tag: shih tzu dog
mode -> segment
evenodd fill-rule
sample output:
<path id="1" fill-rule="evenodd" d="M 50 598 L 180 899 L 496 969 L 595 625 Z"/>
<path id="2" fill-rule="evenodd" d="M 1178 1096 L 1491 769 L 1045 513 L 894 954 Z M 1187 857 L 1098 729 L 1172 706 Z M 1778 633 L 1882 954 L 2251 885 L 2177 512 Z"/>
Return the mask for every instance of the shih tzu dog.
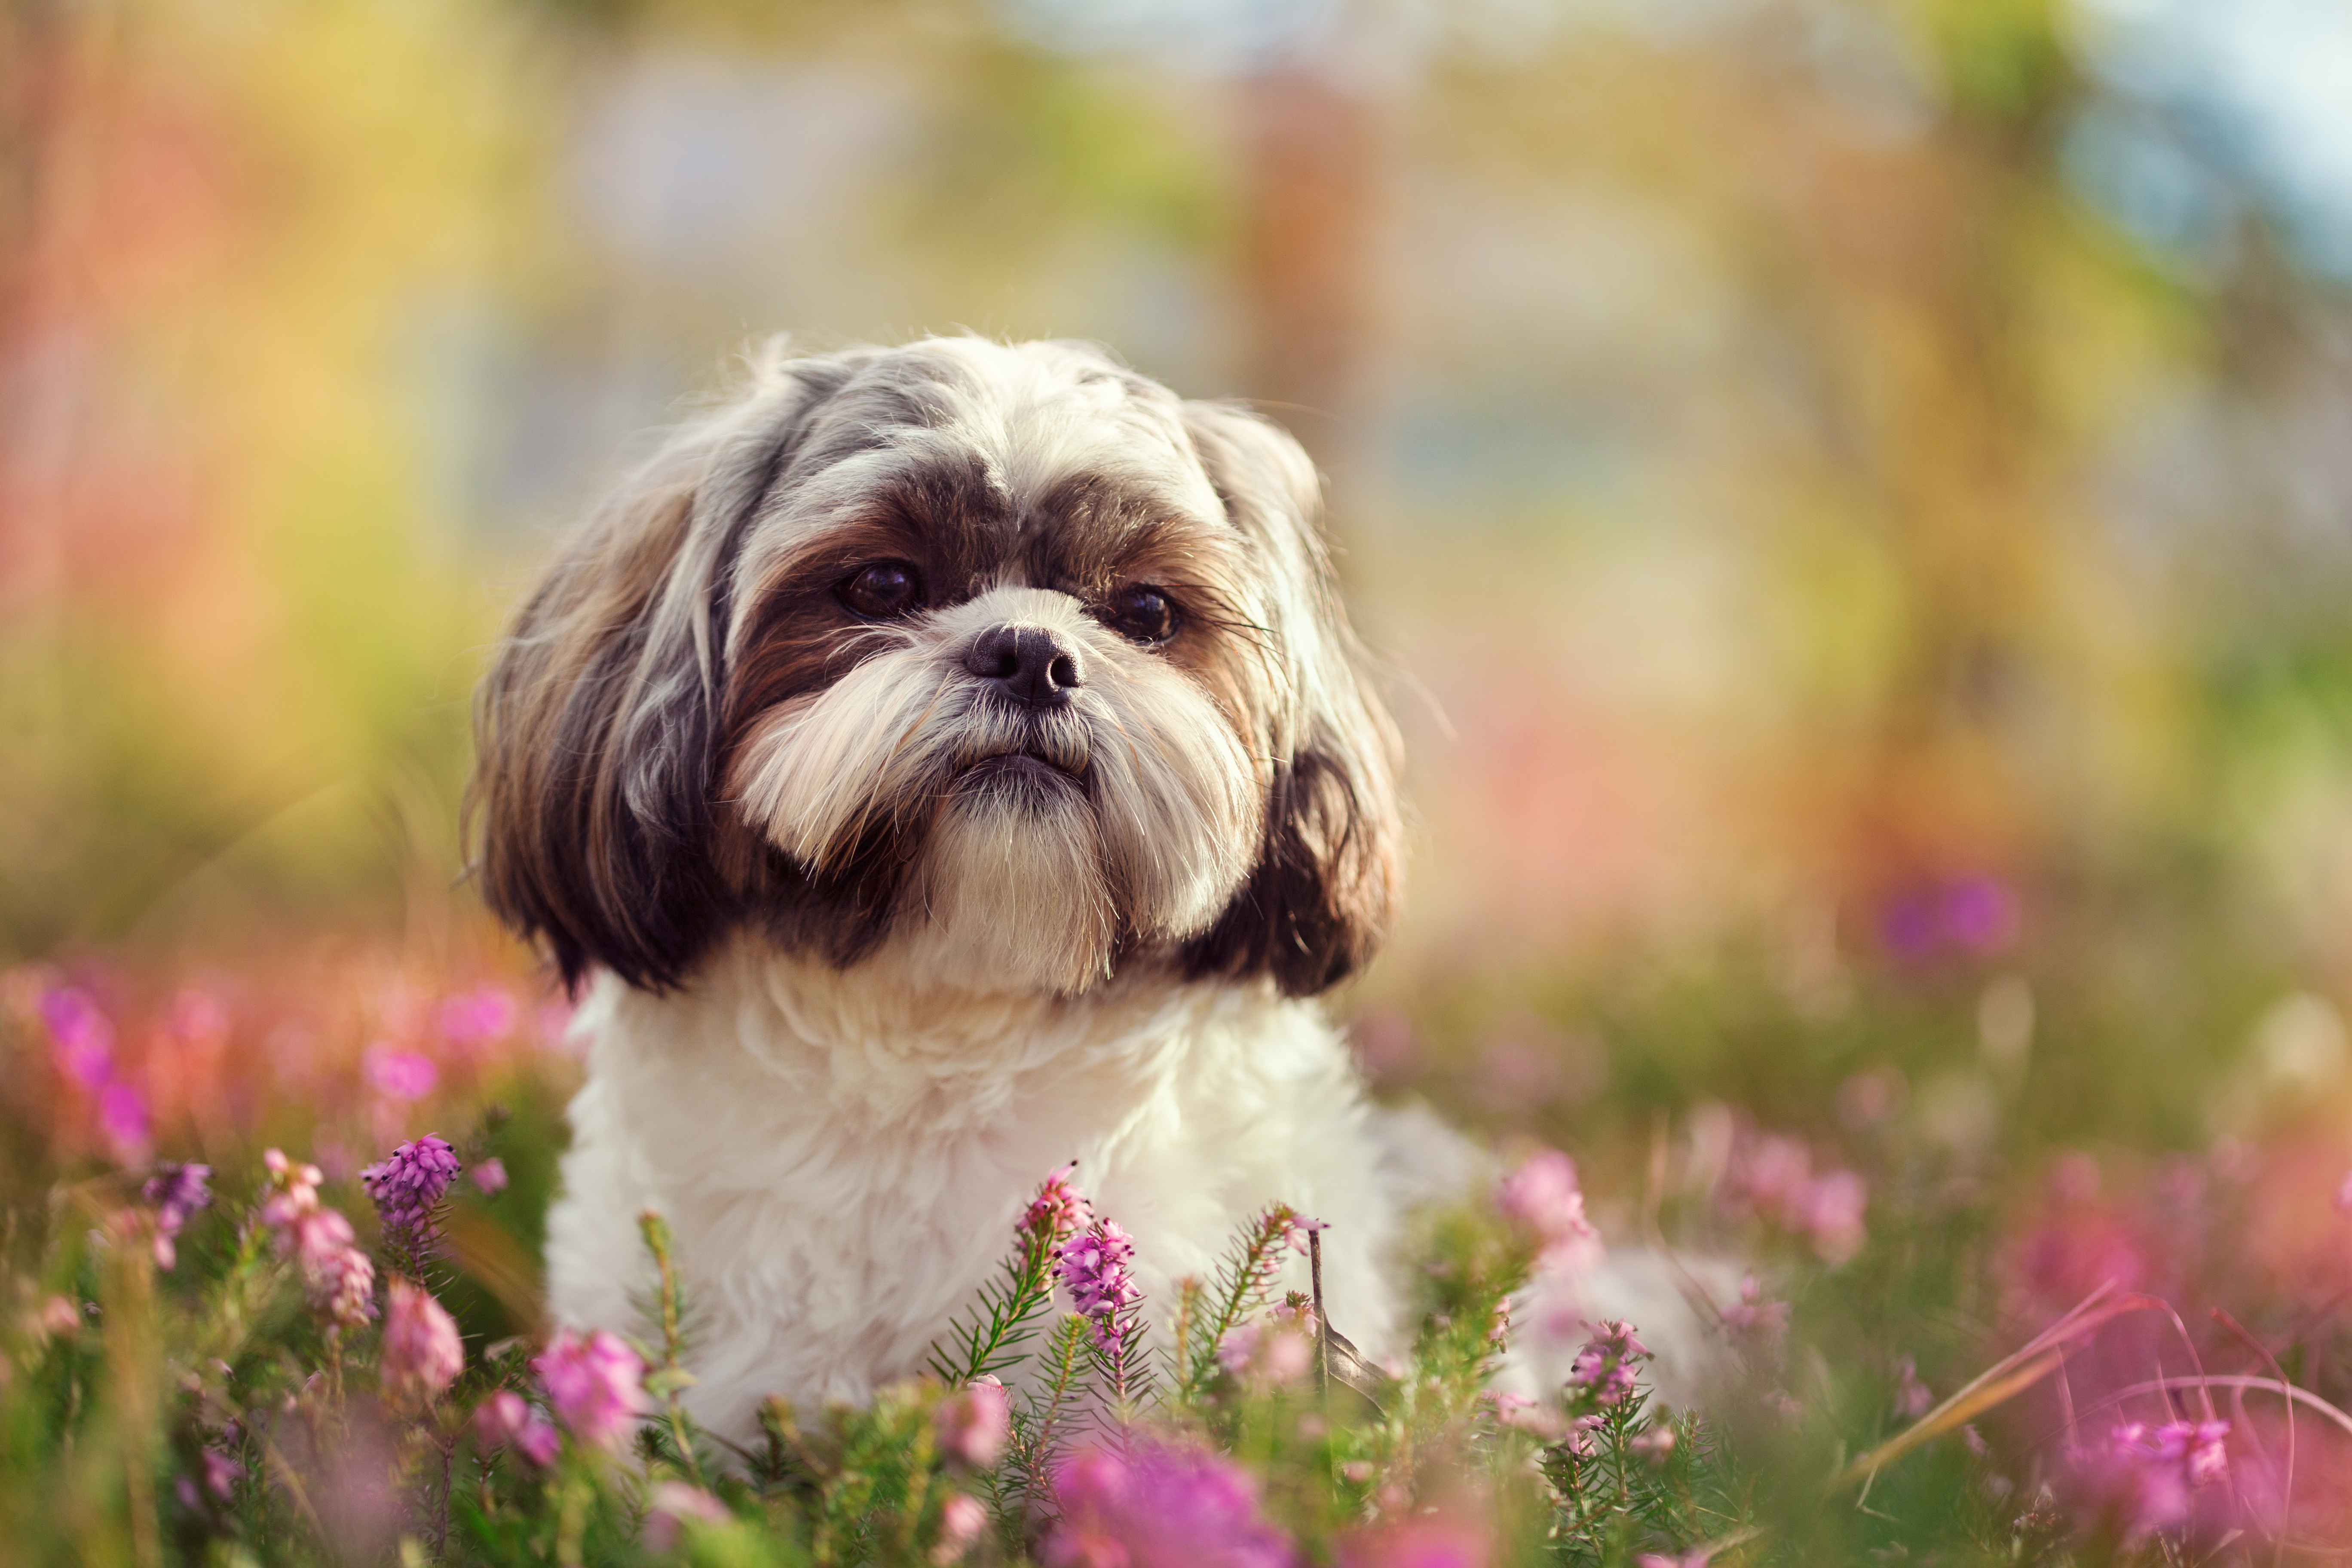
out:
<path id="1" fill-rule="evenodd" d="M 1397 740 L 1341 609 L 1319 530 L 1318 478 L 1301 447 L 1271 423 L 1233 405 L 1185 400 L 1086 345 L 952 338 L 761 362 L 739 396 L 682 426 L 566 548 L 520 611 L 480 695 L 475 814 L 480 888 L 499 917 L 544 944 L 576 989 L 589 1063 L 548 1242 L 551 1306 L 562 1323 L 639 1332 L 648 1272 L 635 1218 L 649 1206 L 668 1215 L 698 1302 L 689 1404 L 720 1434 L 748 1437 L 762 1397 L 854 1401 L 914 1370 L 1007 1249 L 1015 1216 L 1045 1174 L 1075 1158 L 1080 1188 L 1133 1235 L 1146 1297 L 1166 1306 L 1176 1277 L 1211 1271 L 1240 1220 L 1277 1200 L 1325 1220 L 1325 1286 L 1335 1321 L 1371 1353 L 1391 1342 L 1395 1306 L 1381 1264 L 1395 1197 L 1348 1052 L 1313 998 L 1367 963 L 1398 900 Z"/>

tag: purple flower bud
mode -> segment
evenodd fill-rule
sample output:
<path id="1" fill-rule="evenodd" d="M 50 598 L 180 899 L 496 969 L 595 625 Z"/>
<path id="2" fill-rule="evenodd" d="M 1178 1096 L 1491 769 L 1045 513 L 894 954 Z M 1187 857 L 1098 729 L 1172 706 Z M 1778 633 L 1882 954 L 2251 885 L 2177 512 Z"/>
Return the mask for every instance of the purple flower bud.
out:
<path id="1" fill-rule="evenodd" d="M 205 1164 L 164 1163 L 142 1187 L 142 1197 L 155 1208 L 153 1250 L 158 1266 L 170 1270 L 176 1260 L 174 1242 L 191 1214 L 209 1205 L 211 1195 L 207 1185 L 210 1171 Z"/>
<path id="2" fill-rule="evenodd" d="M 424 1227 L 462 1167 L 450 1144 L 436 1136 L 428 1134 L 411 1142 L 399 1144 L 389 1157 L 361 1171 L 360 1177 L 387 1230 L 413 1232 Z"/>

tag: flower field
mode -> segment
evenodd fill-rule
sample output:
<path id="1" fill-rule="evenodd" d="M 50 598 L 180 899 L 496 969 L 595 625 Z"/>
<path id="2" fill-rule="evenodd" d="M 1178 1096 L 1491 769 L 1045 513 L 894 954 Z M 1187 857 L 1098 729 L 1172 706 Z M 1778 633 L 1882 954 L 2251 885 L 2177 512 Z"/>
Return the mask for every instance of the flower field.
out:
<path id="1" fill-rule="evenodd" d="M 698 1430 L 676 1397 L 692 1382 L 694 1286 L 646 1221 L 648 1341 L 551 1334 L 538 1313 L 535 1248 L 575 1068 L 562 1007 L 527 963 L 485 939 L 474 962 L 421 976 L 354 947 L 166 981 L 100 962 L 19 966 L 5 981 L 11 1202 L 0 1508 L 26 1561 L 297 1562 L 1486 1565 L 1877 1561 L 2160 1563 L 2303 1560 L 2352 1538 L 2351 1189 L 2327 1012 L 2308 996 L 2274 1007 L 2233 1112 L 2242 1130 L 2194 1152 L 2141 1154 L 2065 1116 L 2053 1074 L 2004 1041 L 2024 952 L 1960 953 L 1935 971 L 1891 937 L 1882 972 L 1832 1019 L 1728 976 L 1587 994 L 1620 1028 L 1696 1029 L 1678 1070 L 1730 1078 L 1703 1055 L 1786 1030 L 1761 1110 L 1705 1098 L 1670 1105 L 1638 1073 L 1549 1125 L 1478 1110 L 1498 1047 L 1447 1048 L 1438 1022 L 1368 1010 L 1356 1027 L 1386 1097 L 1431 1099 L 1494 1136 L 1497 1175 L 1414 1226 L 1419 1327 L 1410 1356 L 1371 1366 L 1345 1342 L 1346 1304 L 1273 1290 L 1274 1265 L 1313 1244 L 1312 1217 L 1275 1209 L 1241 1230 L 1224 1268 L 1163 1303 L 1140 1299 L 1117 1215 L 1096 1213 L 1070 1172 L 1045 1173 L 1026 1215 L 1008 1216 L 1005 1268 L 919 1368 L 866 1409 L 766 1410 L 764 1445 L 742 1449 Z M 1672 1258 L 1696 1342 L 1652 1346 L 1642 1324 L 1543 1308 L 1627 1257 Z M 1898 1045 L 1958 1025 L 1980 1034 L 1982 1121 L 1964 1126 L 1948 1088 L 1912 1088 Z M 1515 1357 L 1567 1370 L 1531 1395 L 1511 1392 Z"/>
<path id="2" fill-rule="evenodd" d="M 2295 0 L 0 0 L 0 1564 L 840 1563 L 1499 1568 L 1520 1564 L 2323 1564 L 2352 1550 L 2352 24 Z M 1459 1129 L 1486 1160 L 1416 1217 L 1402 1256 L 1414 1341 L 1376 1365 L 1347 1348 L 1350 1302 L 1288 1299 L 1315 1215 L 1243 1215 L 1225 1270 L 1139 1300 L 1125 1220 L 1055 1171 L 1003 1225 L 1004 1271 L 870 1409 L 770 1409 L 761 1444 L 731 1448 L 690 1422 L 698 1282 L 646 1229 L 641 1342 L 561 1337 L 544 1319 L 541 1247 L 581 1066 L 567 999 L 467 886 L 470 698 L 502 625 L 568 522 L 764 332 L 824 347 L 967 325 L 992 335 L 1095 339 L 1187 396 L 1257 399 L 1327 471 L 1334 558 L 1405 742 L 1411 827 L 1403 921 L 1370 970 L 1328 1001 L 1386 1112 Z"/>

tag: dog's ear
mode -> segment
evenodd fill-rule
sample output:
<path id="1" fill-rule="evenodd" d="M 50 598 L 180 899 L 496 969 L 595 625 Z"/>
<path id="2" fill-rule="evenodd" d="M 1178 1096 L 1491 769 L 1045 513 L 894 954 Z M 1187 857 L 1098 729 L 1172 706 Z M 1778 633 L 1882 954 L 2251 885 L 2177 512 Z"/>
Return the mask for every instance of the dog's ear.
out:
<path id="1" fill-rule="evenodd" d="M 466 804 L 476 875 L 488 905 L 520 934 L 544 941 L 574 991 L 591 964 L 602 964 L 633 985 L 658 990 L 677 986 L 737 915 L 737 900 L 713 858 L 712 778 L 721 743 L 720 699 L 732 574 L 743 533 L 783 469 L 811 411 L 842 379 L 833 361 L 783 359 L 779 350 L 757 367 L 751 387 L 726 405 L 681 426 L 574 537 L 519 614 L 478 697 L 476 766 Z"/>
<path id="2" fill-rule="evenodd" d="M 1291 996 L 1318 994 L 1364 967 L 1390 930 L 1399 900 L 1402 832 L 1397 778 L 1402 749 L 1393 722 L 1372 686 L 1366 655 L 1348 625 L 1321 531 L 1321 483 L 1310 459 L 1295 440 L 1265 419 L 1230 405 L 1186 403 L 1183 416 L 1193 445 L 1234 522 L 1263 554 L 1267 584 L 1263 737 L 1270 767 L 1265 839 L 1255 868 L 1219 919 L 1184 951 L 1192 973 L 1268 976 Z"/>

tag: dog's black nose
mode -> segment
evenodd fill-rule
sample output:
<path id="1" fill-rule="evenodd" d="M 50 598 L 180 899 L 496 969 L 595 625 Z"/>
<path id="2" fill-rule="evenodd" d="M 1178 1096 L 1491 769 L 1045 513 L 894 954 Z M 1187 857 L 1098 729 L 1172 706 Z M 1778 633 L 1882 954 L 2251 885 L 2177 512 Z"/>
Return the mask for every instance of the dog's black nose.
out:
<path id="1" fill-rule="evenodd" d="M 1071 691 L 1084 684 L 1084 667 L 1076 646 L 1048 629 L 1030 626 L 999 626 L 980 634 L 966 647 L 962 664 L 972 674 L 995 683 L 1005 694 L 1030 707 L 1045 708 L 1066 704 Z"/>

